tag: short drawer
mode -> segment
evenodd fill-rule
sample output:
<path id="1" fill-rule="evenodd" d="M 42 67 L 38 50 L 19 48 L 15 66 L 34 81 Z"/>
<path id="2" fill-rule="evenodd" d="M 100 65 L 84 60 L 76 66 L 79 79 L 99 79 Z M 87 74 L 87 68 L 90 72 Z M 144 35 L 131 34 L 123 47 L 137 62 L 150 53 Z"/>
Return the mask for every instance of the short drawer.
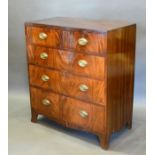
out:
<path id="1" fill-rule="evenodd" d="M 53 118 L 57 120 L 59 120 L 60 116 L 60 107 L 59 98 L 60 98 L 58 94 L 52 93 L 48 91 L 43 91 L 43 90 L 32 87 L 30 87 L 31 99 L 31 107 L 40 114 L 42 114 L 51 118 Z"/>
<path id="2" fill-rule="evenodd" d="M 107 41 L 106 32 L 105 34 L 101 33 L 86 32 L 82 31 L 63 31 L 63 35 L 62 33 L 63 39 L 63 47 L 66 49 L 72 49 L 79 52 L 85 53 L 89 53 L 102 55 L 105 54 L 107 46 Z"/>
<path id="3" fill-rule="evenodd" d="M 96 132 L 101 132 L 101 134 L 104 130 L 105 122 L 105 111 L 104 107 L 98 106 L 93 105 L 88 103 L 73 99 L 69 98 L 67 98 L 63 104 L 63 120 L 70 126 L 76 126 L 74 127 L 90 130 Z"/>
<path id="4" fill-rule="evenodd" d="M 61 34 L 60 30 L 50 28 L 46 27 L 35 27 L 27 26 L 26 28 L 27 38 L 27 42 L 29 42 L 36 45 L 40 45 L 47 46 L 55 48 L 58 48 L 59 47 L 61 43 L 60 44 L 61 40 Z"/>
<path id="5" fill-rule="evenodd" d="M 55 69 L 64 70 L 77 74 L 95 78 L 100 79 L 104 79 L 105 77 L 105 57 L 103 57 L 88 55 L 75 52 L 60 50 L 49 48 L 45 47 L 35 46 L 29 44 L 28 47 L 28 53 L 29 63 L 34 64 L 40 65 L 46 67 L 50 67 Z"/>
<path id="6" fill-rule="evenodd" d="M 38 67 L 33 65 L 29 65 L 30 84 L 33 85 L 48 89 L 52 90 L 59 93 L 70 96 L 86 101 L 90 101 L 101 105 L 105 105 L 106 99 L 106 86 L 104 81 L 102 80 L 96 80 L 73 75 L 65 72 L 60 72 L 55 70 L 47 69 L 42 67 Z"/>

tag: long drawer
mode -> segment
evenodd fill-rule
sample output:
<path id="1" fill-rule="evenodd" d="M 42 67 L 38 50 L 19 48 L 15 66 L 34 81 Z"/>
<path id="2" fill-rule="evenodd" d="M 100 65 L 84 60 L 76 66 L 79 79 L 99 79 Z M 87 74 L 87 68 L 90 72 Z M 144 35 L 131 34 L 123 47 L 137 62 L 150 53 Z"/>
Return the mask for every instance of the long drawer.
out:
<path id="1" fill-rule="evenodd" d="M 50 118 L 54 118 L 56 120 L 62 119 L 65 123 L 66 125 L 84 129 L 96 132 L 103 132 L 105 127 L 105 111 L 104 106 L 98 106 L 85 102 L 80 101 L 69 97 L 65 97 L 58 94 L 47 91 L 33 87 L 30 87 L 31 95 L 31 105 L 34 110 Z"/>
<path id="2" fill-rule="evenodd" d="M 97 104 L 104 105 L 105 105 L 106 95 L 106 86 L 104 81 L 100 80 L 96 80 L 88 78 L 86 78 L 78 76 L 74 76 L 74 75 L 63 72 L 60 72 L 55 70 L 47 69 L 42 67 L 38 67 L 33 65 L 29 65 L 30 84 L 36 86 L 52 90 L 55 92 L 77 98 L 85 101 L 89 101 Z"/>
<path id="3" fill-rule="evenodd" d="M 104 79 L 105 77 L 105 59 L 107 58 L 103 57 L 95 56 L 83 54 L 80 53 L 67 51 L 55 49 L 45 47 L 35 46 L 34 46 L 30 44 L 28 46 L 28 53 L 29 63 L 34 64 L 40 65 L 44 67 L 48 67 L 57 69 L 61 70 L 65 70 L 79 75 L 91 77 L 99 79 Z"/>

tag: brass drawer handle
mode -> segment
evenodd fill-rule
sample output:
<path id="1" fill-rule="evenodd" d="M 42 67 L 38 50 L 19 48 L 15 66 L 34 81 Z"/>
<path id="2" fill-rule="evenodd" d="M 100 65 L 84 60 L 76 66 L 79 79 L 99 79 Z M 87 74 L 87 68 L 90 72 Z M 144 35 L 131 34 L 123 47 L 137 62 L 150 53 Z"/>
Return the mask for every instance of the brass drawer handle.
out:
<path id="1" fill-rule="evenodd" d="M 40 54 L 40 58 L 43 59 L 47 59 L 48 58 L 48 54 L 44 52 Z"/>
<path id="2" fill-rule="evenodd" d="M 42 102 L 42 103 L 44 106 L 48 106 L 52 103 L 47 99 L 43 99 Z"/>
<path id="3" fill-rule="evenodd" d="M 78 63 L 79 66 L 82 67 L 86 67 L 88 64 L 89 63 L 85 60 L 79 60 Z"/>
<path id="4" fill-rule="evenodd" d="M 82 83 L 79 87 L 79 89 L 83 92 L 87 91 L 89 89 L 87 85 L 83 84 Z"/>
<path id="5" fill-rule="evenodd" d="M 41 79 L 46 82 L 47 81 L 50 79 L 49 76 L 45 75 L 43 75 L 42 74 Z"/>
<path id="6" fill-rule="evenodd" d="M 86 46 L 84 45 L 88 44 L 88 40 L 85 38 L 79 38 L 78 40 L 78 44 L 82 46 Z"/>
<path id="7" fill-rule="evenodd" d="M 88 112 L 84 111 L 86 110 L 81 110 L 79 113 L 82 118 L 87 118 L 88 116 Z"/>
<path id="8" fill-rule="evenodd" d="M 48 37 L 46 33 L 42 32 L 40 33 L 39 34 L 39 38 L 42 40 L 48 39 L 46 38 Z"/>

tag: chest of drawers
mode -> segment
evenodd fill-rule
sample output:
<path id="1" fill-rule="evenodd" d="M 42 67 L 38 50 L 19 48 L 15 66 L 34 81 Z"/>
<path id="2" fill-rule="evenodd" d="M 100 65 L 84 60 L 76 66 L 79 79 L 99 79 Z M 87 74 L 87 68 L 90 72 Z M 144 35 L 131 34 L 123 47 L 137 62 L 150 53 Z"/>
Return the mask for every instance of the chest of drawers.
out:
<path id="1" fill-rule="evenodd" d="M 37 21 L 34 21 L 25 23 L 26 45 L 27 49 L 28 67 L 31 106 L 32 118 L 32 122 L 36 122 L 38 114 L 43 115 L 63 125 L 63 126 L 86 131 L 96 134 L 99 138 L 101 146 L 105 149 L 107 149 L 109 144 L 109 139 L 113 132 L 117 132 L 123 128 L 126 127 L 130 129 L 132 125 L 133 90 L 134 82 L 135 43 L 136 25 L 131 23 L 118 21 L 118 22 L 82 19 L 68 18 L 59 17 Z"/>

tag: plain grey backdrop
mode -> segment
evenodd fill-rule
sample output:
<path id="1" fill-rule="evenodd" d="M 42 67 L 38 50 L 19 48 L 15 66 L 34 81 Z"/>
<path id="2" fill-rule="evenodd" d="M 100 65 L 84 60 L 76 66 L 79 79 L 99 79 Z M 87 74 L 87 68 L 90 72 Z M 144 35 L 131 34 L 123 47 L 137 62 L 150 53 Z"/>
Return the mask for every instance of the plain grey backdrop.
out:
<path id="1" fill-rule="evenodd" d="M 42 154 L 50 155 L 62 155 L 60 154 L 69 155 L 77 155 L 81 154 L 90 155 L 145 155 L 146 128 L 145 123 L 145 74 L 146 70 L 145 63 L 145 13 L 145 0 L 9 0 L 9 155 L 44 155 Z M 137 23 L 136 65 L 135 80 L 134 108 L 133 115 L 133 126 L 132 130 L 128 130 L 114 136 L 112 141 L 110 143 L 110 150 L 106 151 L 100 149 L 98 142 L 95 136 L 81 132 L 77 132 L 72 130 L 67 130 L 51 122 L 44 118 L 43 119 L 39 119 L 37 124 L 31 123 L 30 118 L 31 116 L 30 111 L 28 86 L 27 69 L 26 54 L 24 30 L 24 22 L 28 21 L 54 17 L 58 16 L 87 18 L 94 19 L 98 19 L 125 20 Z"/>
<path id="2" fill-rule="evenodd" d="M 42 19 L 52 17 L 58 16 L 71 17 L 78 17 L 94 19 L 107 19 L 116 20 L 116 19 L 129 21 L 137 23 L 137 33 L 136 56 L 136 62 L 135 85 L 135 103 L 145 103 L 145 71 L 146 73 L 145 60 L 146 55 L 145 52 L 145 0 L 9 0 L 9 96 L 13 95 L 22 96 L 20 95 L 28 96 L 28 89 L 27 70 L 26 57 L 24 29 L 24 22 L 27 21 Z"/>

